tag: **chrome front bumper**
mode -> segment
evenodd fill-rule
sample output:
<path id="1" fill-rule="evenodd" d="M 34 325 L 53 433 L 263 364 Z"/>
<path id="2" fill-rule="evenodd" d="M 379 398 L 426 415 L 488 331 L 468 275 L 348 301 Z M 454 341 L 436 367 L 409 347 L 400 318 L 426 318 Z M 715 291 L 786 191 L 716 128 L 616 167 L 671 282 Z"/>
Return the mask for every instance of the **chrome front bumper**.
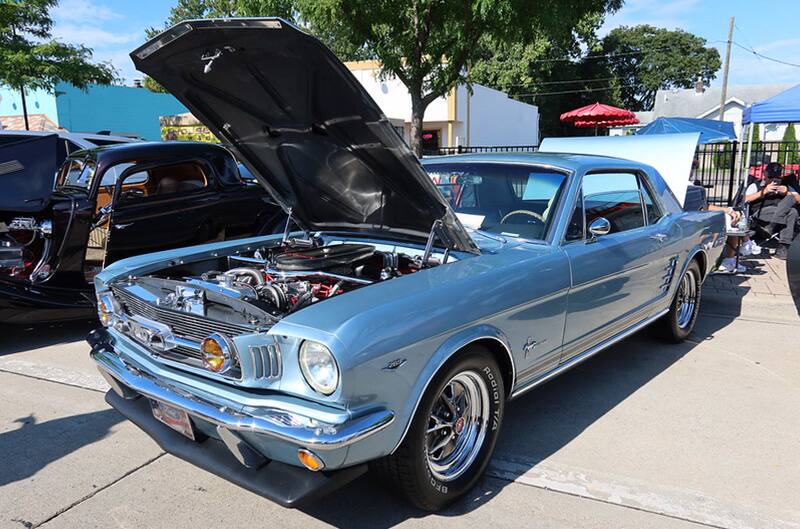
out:
<path id="1" fill-rule="evenodd" d="M 200 397 L 160 379 L 120 358 L 105 341 L 89 339 L 92 346 L 91 355 L 100 372 L 119 396 L 128 399 L 144 396 L 186 411 L 189 415 L 216 425 L 221 438 L 228 444 L 225 437 L 228 433 L 245 432 L 265 436 L 313 450 L 333 450 L 348 446 L 382 430 L 393 422 L 395 413 L 384 409 L 374 411 L 337 423 L 327 423 L 293 412 L 276 408 L 258 408 L 257 413 L 244 413 L 230 408 L 224 403 L 216 403 Z"/>

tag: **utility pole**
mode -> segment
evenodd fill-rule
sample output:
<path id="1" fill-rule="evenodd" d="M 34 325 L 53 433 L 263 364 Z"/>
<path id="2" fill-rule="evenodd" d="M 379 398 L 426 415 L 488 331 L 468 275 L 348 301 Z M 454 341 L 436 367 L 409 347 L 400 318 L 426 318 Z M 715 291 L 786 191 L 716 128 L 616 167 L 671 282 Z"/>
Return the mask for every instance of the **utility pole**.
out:
<path id="1" fill-rule="evenodd" d="M 727 96 L 728 75 L 729 73 L 730 59 L 734 27 L 734 18 L 733 15 L 730 19 L 726 51 L 723 69 L 722 87 L 721 94 L 719 116 L 719 121 L 724 121 L 725 107 Z"/>

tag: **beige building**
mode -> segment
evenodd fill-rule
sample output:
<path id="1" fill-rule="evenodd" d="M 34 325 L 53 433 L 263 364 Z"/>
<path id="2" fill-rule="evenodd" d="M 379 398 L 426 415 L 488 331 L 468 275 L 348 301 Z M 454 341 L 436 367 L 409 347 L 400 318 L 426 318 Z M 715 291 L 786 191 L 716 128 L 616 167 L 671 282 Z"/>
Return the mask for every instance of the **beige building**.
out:
<path id="1" fill-rule="evenodd" d="M 436 98 L 426 109 L 423 122 L 423 149 L 464 146 L 539 145 L 539 113 L 537 107 L 511 99 L 506 94 L 481 85 L 473 84 L 471 95 L 464 84 L 456 87 L 445 97 Z M 379 75 L 380 65 L 379 61 L 354 61 L 344 63 L 380 107 L 385 115 L 393 122 L 406 140 L 410 138 L 411 110 L 411 99 L 407 89 L 398 79 L 392 76 L 382 79 Z"/>

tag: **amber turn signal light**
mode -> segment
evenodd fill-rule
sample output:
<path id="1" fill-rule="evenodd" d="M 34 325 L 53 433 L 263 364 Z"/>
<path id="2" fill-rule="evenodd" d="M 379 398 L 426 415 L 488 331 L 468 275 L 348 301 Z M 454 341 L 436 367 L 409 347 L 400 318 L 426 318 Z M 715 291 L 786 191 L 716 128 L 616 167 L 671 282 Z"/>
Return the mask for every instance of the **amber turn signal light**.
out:
<path id="1" fill-rule="evenodd" d="M 203 367 L 208 370 L 217 373 L 221 373 L 229 369 L 233 363 L 233 356 L 230 348 L 223 337 L 213 333 L 212 335 L 202 340 L 200 347 L 202 354 L 202 359 Z"/>
<path id="2" fill-rule="evenodd" d="M 301 463 L 308 469 L 315 472 L 324 469 L 324 464 L 321 459 L 312 452 L 306 449 L 298 449 L 298 457 Z"/>

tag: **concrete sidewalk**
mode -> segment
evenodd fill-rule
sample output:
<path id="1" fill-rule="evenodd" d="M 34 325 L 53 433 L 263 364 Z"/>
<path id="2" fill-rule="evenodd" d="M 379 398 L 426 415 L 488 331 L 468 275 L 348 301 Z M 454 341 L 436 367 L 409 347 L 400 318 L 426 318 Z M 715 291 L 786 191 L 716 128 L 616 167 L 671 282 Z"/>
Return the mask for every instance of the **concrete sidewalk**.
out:
<path id="1" fill-rule="evenodd" d="M 766 249 L 761 257 L 745 257 L 740 263 L 748 269 L 745 273 L 733 275 L 713 273 L 707 278 L 702 290 L 704 312 L 734 317 L 755 317 L 766 320 L 793 323 L 798 321 L 798 307 L 792 297 L 789 288 L 785 261 L 767 256 Z"/>

